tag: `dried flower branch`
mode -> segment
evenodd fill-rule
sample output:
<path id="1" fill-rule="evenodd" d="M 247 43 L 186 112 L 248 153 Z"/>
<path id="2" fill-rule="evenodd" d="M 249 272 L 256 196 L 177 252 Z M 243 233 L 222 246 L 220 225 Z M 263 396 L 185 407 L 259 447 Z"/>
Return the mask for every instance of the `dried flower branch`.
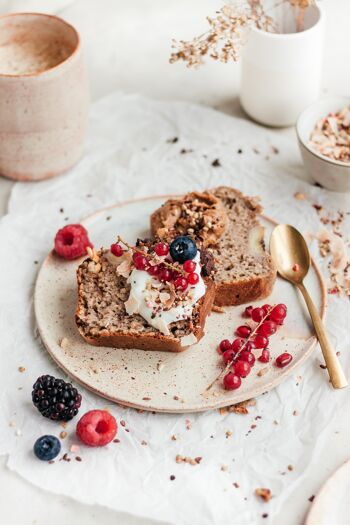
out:
<path id="1" fill-rule="evenodd" d="M 241 47 L 244 43 L 247 30 L 254 25 L 267 32 L 277 32 L 277 26 L 272 16 L 268 15 L 263 5 L 263 0 L 237 0 L 232 4 L 225 4 L 217 13 L 215 18 L 207 17 L 209 28 L 206 32 L 190 41 L 181 40 L 177 41 L 173 38 L 172 45 L 173 50 L 169 60 L 171 64 L 181 60 L 187 63 L 187 67 L 197 67 L 203 63 L 205 55 L 225 63 L 231 60 L 235 61 L 239 60 Z M 269 9 L 271 9 L 288 2 L 297 9 L 296 19 L 298 30 L 301 27 L 305 9 L 313 4 L 315 0 L 281 0 Z"/>

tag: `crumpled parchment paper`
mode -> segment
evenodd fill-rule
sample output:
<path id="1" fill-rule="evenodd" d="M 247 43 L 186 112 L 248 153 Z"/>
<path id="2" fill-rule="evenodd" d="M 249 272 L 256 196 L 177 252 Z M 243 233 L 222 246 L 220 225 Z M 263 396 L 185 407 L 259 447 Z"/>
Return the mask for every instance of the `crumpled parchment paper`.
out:
<path id="1" fill-rule="evenodd" d="M 70 173 L 52 180 L 30 184 L 19 183 L 14 187 L 9 204 L 9 214 L 0 220 L 1 259 L 0 284 L 1 366 L 0 454 L 8 454 L 8 466 L 34 484 L 53 492 L 70 496 L 82 502 L 105 505 L 111 508 L 180 525 L 195 524 L 203 525 L 268 523 L 296 487 L 301 484 L 319 461 L 319 450 L 327 434 L 327 426 L 338 408 L 349 403 L 349 391 L 332 392 L 325 371 L 320 368 L 322 357 L 317 349 L 306 364 L 275 390 L 260 397 L 247 415 L 214 412 L 192 415 L 161 415 L 139 412 L 111 404 L 81 388 L 83 399 L 81 414 L 90 409 L 108 407 L 118 420 L 120 443 L 112 443 L 102 449 L 91 449 L 81 446 L 78 452 L 71 452 L 70 447 L 77 443 L 74 420 L 64 428 L 41 417 L 31 405 L 31 385 L 40 374 L 48 373 L 63 377 L 43 348 L 36 330 L 33 309 L 33 289 L 39 265 L 52 246 L 55 232 L 64 224 L 74 222 L 102 207 L 136 197 L 208 188 L 220 184 L 232 184 L 248 194 L 260 195 L 267 215 L 279 221 L 292 223 L 305 233 L 316 233 L 320 228 L 319 214 L 311 205 L 315 202 L 330 211 L 347 210 L 349 198 L 307 184 L 298 179 L 302 169 L 296 143 L 274 132 L 204 107 L 182 103 L 156 102 L 138 96 L 113 94 L 92 107 L 90 133 L 85 157 Z M 350 340 L 346 317 L 349 312 L 349 299 L 330 295 L 327 322 L 329 331 L 346 371 L 350 372 L 347 350 Z M 33 458 L 32 447 L 35 439 L 45 433 L 59 434 L 64 429 L 69 434 L 62 442 L 62 453 L 67 452 L 71 460 L 45 464 Z M 264 504 L 253 493 L 258 486 L 270 488 L 274 497 Z M 176 464 L 176 454 L 202 458 L 199 465 Z M 327 275 L 326 260 L 319 257 L 316 240 L 311 242 L 311 250 Z M 295 192 L 301 192 L 306 200 L 294 199 Z M 349 233 L 348 221 L 343 227 Z"/>

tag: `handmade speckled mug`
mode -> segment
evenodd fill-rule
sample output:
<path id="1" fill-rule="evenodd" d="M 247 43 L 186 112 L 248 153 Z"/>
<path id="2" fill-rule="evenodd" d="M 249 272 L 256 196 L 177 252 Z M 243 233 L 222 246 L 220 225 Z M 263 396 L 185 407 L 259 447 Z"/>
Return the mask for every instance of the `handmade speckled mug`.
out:
<path id="1" fill-rule="evenodd" d="M 25 181 L 32 181 L 49 178 L 65 171 L 75 164 L 82 155 L 87 126 L 88 108 L 88 87 L 86 71 L 84 66 L 79 35 L 73 27 L 59 17 L 36 13 L 18 13 L 0 17 L 0 174 L 13 179 Z"/>

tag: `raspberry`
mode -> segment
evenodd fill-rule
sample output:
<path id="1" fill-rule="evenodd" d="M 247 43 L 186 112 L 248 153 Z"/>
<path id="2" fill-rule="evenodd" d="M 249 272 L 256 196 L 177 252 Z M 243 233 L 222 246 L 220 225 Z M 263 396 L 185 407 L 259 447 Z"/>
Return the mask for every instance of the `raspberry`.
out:
<path id="1" fill-rule="evenodd" d="M 104 410 L 91 410 L 83 415 L 79 421 L 76 428 L 76 433 L 83 443 L 89 446 L 104 446 L 113 440 L 117 432 L 117 424 L 115 418 L 108 412 Z"/>
<path id="2" fill-rule="evenodd" d="M 73 225 L 68 225 L 60 229 L 56 234 L 54 244 L 54 248 L 57 254 L 67 260 L 72 260 L 80 257 L 86 254 L 86 247 L 94 247 L 88 238 L 88 234 L 85 228 L 79 224 L 71 224 Z"/>

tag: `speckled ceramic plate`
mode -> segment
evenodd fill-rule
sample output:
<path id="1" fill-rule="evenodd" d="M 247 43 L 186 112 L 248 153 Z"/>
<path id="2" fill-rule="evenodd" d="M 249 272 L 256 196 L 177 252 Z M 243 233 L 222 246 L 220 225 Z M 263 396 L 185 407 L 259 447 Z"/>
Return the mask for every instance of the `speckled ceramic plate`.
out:
<path id="1" fill-rule="evenodd" d="M 324 484 L 314 500 L 308 514 L 304 525 L 349 525 L 350 507 L 349 493 L 350 489 L 350 460 L 348 460 L 339 468 L 338 468 Z"/>
<path id="2" fill-rule="evenodd" d="M 61 368 L 74 379 L 95 393 L 123 405 L 154 411 L 179 413 L 201 411 L 225 406 L 251 398 L 271 389 L 282 381 L 309 356 L 316 342 L 306 309 L 297 291 L 287 281 L 277 280 L 269 303 L 284 302 L 288 307 L 288 320 L 273 337 L 271 348 L 272 357 L 286 351 L 290 352 L 294 358 L 291 365 L 283 369 L 276 368 L 273 364 L 263 365 L 257 361 L 252 372 L 242 383 L 241 388 L 235 391 L 225 391 L 219 382 L 206 394 L 206 388 L 220 371 L 222 365 L 221 360 L 215 349 L 219 341 L 225 338 L 233 339 L 233 331 L 242 321 L 243 306 L 227 308 L 224 314 L 212 313 L 206 323 L 206 334 L 200 342 L 181 353 L 118 349 L 89 346 L 80 336 L 75 325 L 74 318 L 77 296 L 75 270 L 81 261 L 67 262 L 50 253 L 43 264 L 37 280 L 35 294 L 35 309 L 37 322 L 42 339 L 48 351 Z M 99 212 L 83 221 L 95 246 L 109 246 L 115 239 L 118 233 L 130 242 L 148 235 L 149 214 L 165 201 L 163 196 L 125 203 Z M 307 285 L 322 317 L 325 309 L 326 292 L 319 272 L 313 264 L 307 279 Z M 272 221 L 263 219 L 267 240 L 274 225 Z M 262 368 L 266 369 L 264 374 L 257 375 Z"/>

